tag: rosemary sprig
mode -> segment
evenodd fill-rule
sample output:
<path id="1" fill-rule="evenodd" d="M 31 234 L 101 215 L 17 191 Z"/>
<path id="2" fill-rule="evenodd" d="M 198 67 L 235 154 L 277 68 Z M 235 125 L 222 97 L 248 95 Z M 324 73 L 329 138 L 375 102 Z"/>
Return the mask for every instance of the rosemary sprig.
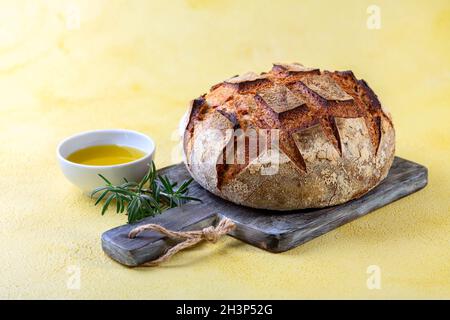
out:
<path id="1" fill-rule="evenodd" d="M 154 162 L 152 162 L 147 173 L 139 183 L 135 182 L 130 182 L 125 179 L 123 184 L 119 185 L 114 185 L 106 178 L 100 174 L 98 175 L 105 181 L 105 186 L 99 187 L 92 191 L 91 197 L 101 192 L 95 203 L 96 206 L 105 198 L 102 209 L 103 216 L 114 199 L 116 203 L 116 213 L 122 213 L 126 210 L 128 217 L 128 223 L 132 223 L 147 217 L 156 215 L 170 208 L 180 206 L 189 201 L 202 201 L 199 199 L 188 196 L 188 188 L 193 179 L 185 180 L 178 188 L 177 183 L 172 183 L 167 176 L 161 176 L 157 174 L 156 168 Z"/>

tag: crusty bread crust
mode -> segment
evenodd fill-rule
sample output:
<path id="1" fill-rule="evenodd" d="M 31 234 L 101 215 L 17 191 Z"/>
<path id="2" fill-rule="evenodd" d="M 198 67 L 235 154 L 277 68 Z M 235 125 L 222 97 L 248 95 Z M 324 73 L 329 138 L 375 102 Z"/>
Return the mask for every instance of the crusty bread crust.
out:
<path id="1" fill-rule="evenodd" d="M 381 105 L 377 97 L 364 80 L 357 80 L 351 71 L 339 72 L 320 71 L 314 68 L 307 68 L 299 64 L 285 64 L 277 63 L 270 72 L 261 74 L 249 73 L 234 77 L 212 87 L 209 93 L 193 101 L 182 126 L 184 133 L 183 141 L 186 164 L 194 179 L 206 189 L 232 202 L 251 207 L 278 210 L 287 210 L 323 207 L 339 204 L 361 196 L 379 184 L 386 176 L 394 158 L 395 144 L 395 134 L 391 116 Z M 230 133 L 231 129 L 241 132 L 277 129 L 279 133 L 279 145 L 276 149 L 262 150 L 253 158 L 248 154 L 241 155 L 244 161 L 226 162 L 225 149 L 236 144 L 239 137 Z M 261 169 L 275 165 L 279 168 L 276 174 L 263 175 Z M 232 154 L 235 160 L 241 156 Z"/>

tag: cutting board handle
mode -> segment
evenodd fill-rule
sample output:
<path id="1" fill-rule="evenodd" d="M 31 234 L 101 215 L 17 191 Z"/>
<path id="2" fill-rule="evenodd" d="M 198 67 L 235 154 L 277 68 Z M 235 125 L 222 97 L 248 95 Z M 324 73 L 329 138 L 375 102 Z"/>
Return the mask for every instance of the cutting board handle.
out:
<path id="1" fill-rule="evenodd" d="M 182 239 L 178 240 L 172 239 L 158 232 L 146 230 L 140 233 L 139 236 L 133 239 L 128 236 L 131 230 L 135 229 L 136 227 L 148 224 L 156 224 L 173 231 L 186 231 L 201 230 L 208 227 L 216 225 L 222 217 L 215 212 L 207 211 L 202 208 L 203 204 L 190 203 L 181 207 L 170 209 L 155 217 L 146 218 L 135 224 L 129 224 L 118 227 L 105 232 L 102 236 L 102 248 L 110 257 L 118 262 L 127 266 L 138 266 L 144 264 L 145 262 L 152 261 L 163 255 L 167 250 L 183 241 Z"/>

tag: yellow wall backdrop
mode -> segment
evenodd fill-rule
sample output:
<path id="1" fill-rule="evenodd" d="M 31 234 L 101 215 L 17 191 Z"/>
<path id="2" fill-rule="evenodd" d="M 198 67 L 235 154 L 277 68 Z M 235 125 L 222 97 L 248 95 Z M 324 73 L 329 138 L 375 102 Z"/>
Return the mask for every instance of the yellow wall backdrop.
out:
<path id="1" fill-rule="evenodd" d="M 108 0 L 2 1 L 0 9 L 0 298 L 381 298 L 450 298 L 450 125 L 450 2 L 446 0 L 409 1 L 367 0 L 319 1 L 315 0 L 263 1 L 188 0 L 182 1 Z M 189 100 L 203 93 L 213 84 L 238 73 L 269 70 L 272 62 L 298 62 L 327 69 L 352 69 L 358 77 L 366 79 L 392 113 L 397 131 L 397 154 L 429 167 L 429 184 L 427 188 L 286 253 L 271 254 L 228 237 L 214 245 L 206 244 L 179 254 L 162 267 L 129 269 L 112 261 L 103 254 L 100 244 L 101 232 L 126 222 L 125 216 L 109 213 L 102 217 L 92 201 L 65 180 L 56 163 L 55 149 L 58 142 L 69 135 L 85 130 L 105 128 L 127 128 L 145 132 L 157 141 L 157 163 L 160 167 L 173 163 L 172 150 L 176 143 L 174 132 Z M 368 290 L 367 267 L 377 265 L 381 272 L 381 290 Z M 367 9 L 374 3 L 381 11 L 381 29 L 369 29 Z M 78 290 L 71 281 L 79 270 L 81 282 Z"/>

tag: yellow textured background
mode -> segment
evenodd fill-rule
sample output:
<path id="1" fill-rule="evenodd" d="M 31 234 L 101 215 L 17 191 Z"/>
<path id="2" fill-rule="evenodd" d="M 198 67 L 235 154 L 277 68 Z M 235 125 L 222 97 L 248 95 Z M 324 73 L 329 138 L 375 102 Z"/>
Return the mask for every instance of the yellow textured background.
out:
<path id="1" fill-rule="evenodd" d="M 421 298 L 450 298 L 450 171 L 449 167 L 450 71 L 450 4 L 449 0 L 407 1 L 299 1 L 105 1 L 24 1 L 0 1 L 0 298 Z M 102 217 L 91 201 L 64 179 L 56 163 L 55 148 L 60 139 L 80 131 L 101 128 L 129 128 L 144 132 L 157 140 L 157 165 L 162 166 L 173 163 L 174 131 L 189 100 L 203 93 L 213 84 L 238 73 L 267 70 L 275 61 L 298 62 L 327 69 L 352 69 L 358 77 L 366 79 L 393 114 L 397 132 L 397 154 L 429 167 L 429 184 L 427 188 L 286 253 L 271 254 L 228 237 L 215 245 L 206 244 L 178 255 L 163 267 L 149 269 L 127 269 L 112 261 L 102 253 L 100 243 L 101 232 L 126 222 L 125 216 L 110 213 Z M 366 269 L 370 264 L 381 267 L 382 290 L 368 290 Z M 381 30 L 368 30 L 366 7 L 375 2 L 381 9 Z M 72 265 L 81 268 L 81 290 L 68 290 L 67 283 Z M 80 14 L 79 30 L 76 19 L 77 10 Z"/>

